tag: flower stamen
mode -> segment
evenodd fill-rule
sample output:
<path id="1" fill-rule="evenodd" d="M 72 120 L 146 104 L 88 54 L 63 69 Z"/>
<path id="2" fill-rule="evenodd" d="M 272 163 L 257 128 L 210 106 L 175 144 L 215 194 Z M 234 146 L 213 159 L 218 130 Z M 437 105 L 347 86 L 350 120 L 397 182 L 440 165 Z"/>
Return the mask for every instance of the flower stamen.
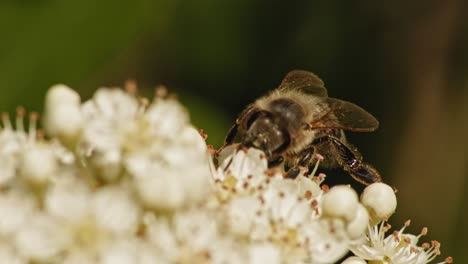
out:
<path id="1" fill-rule="evenodd" d="M 25 109 L 23 106 L 18 106 L 16 110 L 16 130 L 19 131 L 23 132 L 25 131 L 24 127 L 24 123 Z"/>

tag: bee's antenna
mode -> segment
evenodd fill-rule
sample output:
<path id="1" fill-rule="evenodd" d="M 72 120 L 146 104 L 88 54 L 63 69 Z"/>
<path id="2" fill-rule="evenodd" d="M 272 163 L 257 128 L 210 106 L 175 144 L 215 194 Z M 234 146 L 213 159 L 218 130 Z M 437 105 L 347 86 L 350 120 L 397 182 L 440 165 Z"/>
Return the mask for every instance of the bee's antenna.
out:
<path id="1" fill-rule="evenodd" d="M 232 151 L 231 157 L 229 161 L 223 170 L 225 172 L 226 172 L 228 168 L 232 163 L 234 154 L 235 154 L 236 150 L 236 148 L 233 148 L 233 153 Z"/>
<path id="2" fill-rule="evenodd" d="M 223 170 L 225 172 L 226 172 L 228 168 L 232 163 L 233 159 L 232 155 L 229 161 Z"/>

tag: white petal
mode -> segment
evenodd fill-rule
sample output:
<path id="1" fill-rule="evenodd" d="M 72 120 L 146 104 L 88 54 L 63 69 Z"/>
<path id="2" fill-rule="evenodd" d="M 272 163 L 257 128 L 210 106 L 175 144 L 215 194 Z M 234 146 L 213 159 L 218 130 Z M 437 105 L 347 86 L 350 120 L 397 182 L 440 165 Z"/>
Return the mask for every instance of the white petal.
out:
<path id="1" fill-rule="evenodd" d="M 281 259 L 280 252 L 277 247 L 271 244 L 257 244 L 249 247 L 249 263 L 252 264 L 263 264 L 261 263 L 277 264 L 281 263 Z"/>
<path id="2" fill-rule="evenodd" d="M 322 191 L 319 185 L 314 181 L 307 177 L 302 176 L 298 176 L 295 180 L 297 184 L 298 188 L 297 193 L 303 198 L 310 200 L 314 198 L 319 196 L 322 192 Z"/>
<path id="3" fill-rule="evenodd" d="M 229 205 L 228 212 L 228 217 L 229 225 L 231 229 L 235 234 L 243 236 L 247 236 L 252 230 L 256 216 L 257 212 L 259 212 L 261 208 L 261 204 L 259 200 L 253 197 L 243 197 L 239 198 L 235 198 Z"/>
<path id="4" fill-rule="evenodd" d="M 235 152 L 230 156 L 223 160 L 218 169 L 218 173 L 224 173 L 225 171 L 229 174 L 240 180 L 245 180 L 249 178 L 253 178 L 251 179 L 252 184 L 257 185 L 257 181 L 263 181 L 265 177 L 265 172 L 268 168 L 267 161 L 263 152 L 255 148 L 251 148 L 246 151 L 240 150 Z"/>

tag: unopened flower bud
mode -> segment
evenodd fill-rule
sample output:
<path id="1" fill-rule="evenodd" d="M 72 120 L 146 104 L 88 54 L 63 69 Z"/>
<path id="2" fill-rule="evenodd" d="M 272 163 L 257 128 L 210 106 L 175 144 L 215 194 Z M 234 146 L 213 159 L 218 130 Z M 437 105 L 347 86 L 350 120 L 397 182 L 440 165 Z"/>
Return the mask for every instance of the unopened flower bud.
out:
<path id="1" fill-rule="evenodd" d="M 46 128 L 46 132 L 51 136 L 55 136 L 67 143 L 73 142 L 81 131 L 83 120 L 80 107 L 80 97 L 75 91 L 64 85 L 55 85 L 48 90 L 46 97 L 44 127 Z"/>
<path id="2" fill-rule="evenodd" d="M 358 196 L 354 190 L 347 186 L 337 186 L 332 188 L 331 188 L 329 192 L 324 195 L 322 207 L 324 216 L 338 217 L 343 218 L 347 221 L 351 221 L 356 215 L 358 206 Z"/>
<path id="3" fill-rule="evenodd" d="M 369 220 L 369 216 L 368 212 L 364 206 L 360 204 L 358 204 L 355 217 L 348 223 L 347 227 L 347 231 L 349 235 L 352 239 L 354 239 L 358 238 L 364 234 L 368 226 Z"/>
<path id="4" fill-rule="evenodd" d="M 342 264 L 365 264 L 368 263 L 364 260 L 358 257 L 354 256 L 353 256 L 351 257 L 350 257 L 343 261 Z"/>
<path id="5" fill-rule="evenodd" d="M 388 219 L 396 210 L 397 202 L 395 194 L 391 187 L 381 182 L 372 184 L 365 188 L 361 196 L 361 201 L 364 206 L 368 209 L 373 223 L 376 223 L 383 219 L 384 220 Z"/>

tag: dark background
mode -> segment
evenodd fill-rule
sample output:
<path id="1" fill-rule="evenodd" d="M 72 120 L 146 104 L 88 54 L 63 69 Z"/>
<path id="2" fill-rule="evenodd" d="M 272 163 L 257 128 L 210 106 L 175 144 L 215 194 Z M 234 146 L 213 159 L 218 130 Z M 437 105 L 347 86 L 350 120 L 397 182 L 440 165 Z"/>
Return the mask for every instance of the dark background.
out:
<path id="1" fill-rule="evenodd" d="M 121 86 L 128 77 L 138 80 L 141 93 L 151 96 L 155 85 L 164 84 L 177 94 L 190 111 L 193 123 L 207 131 L 209 143 L 218 146 L 238 113 L 253 100 L 278 85 L 285 74 L 292 69 L 303 69 L 315 72 L 324 80 L 331 96 L 356 103 L 375 115 L 382 123 L 376 133 L 348 134 L 349 140 L 359 148 L 366 160 L 380 170 L 385 181 L 398 189 L 399 206 L 391 222 L 398 229 L 407 218 L 414 220 L 410 230 L 416 234 L 424 226 L 429 226 L 429 236 L 423 240 L 436 239 L 442 243 L 443 256 L 452 255 L 458 263 L 468 263 L 468 227 L 468 197 L 467 192 L 468 154 L 468 3 L 462 0 L 434 1 L 370 1 L 275 1 L 245 0 L 229 1 L 203 0 L 197 1 L 165 0 L 160 1 L 142 0 L 129 1 L 93 0 L 70 1 L 48 0 L 1 0 L 0 8 L 0 110 L 13 112 L 18 103 L 30 110 L 41 110 L 44 95 L 48 87 L 59 82 L 73 87 L 87 100 L 99 86 Z"/>

